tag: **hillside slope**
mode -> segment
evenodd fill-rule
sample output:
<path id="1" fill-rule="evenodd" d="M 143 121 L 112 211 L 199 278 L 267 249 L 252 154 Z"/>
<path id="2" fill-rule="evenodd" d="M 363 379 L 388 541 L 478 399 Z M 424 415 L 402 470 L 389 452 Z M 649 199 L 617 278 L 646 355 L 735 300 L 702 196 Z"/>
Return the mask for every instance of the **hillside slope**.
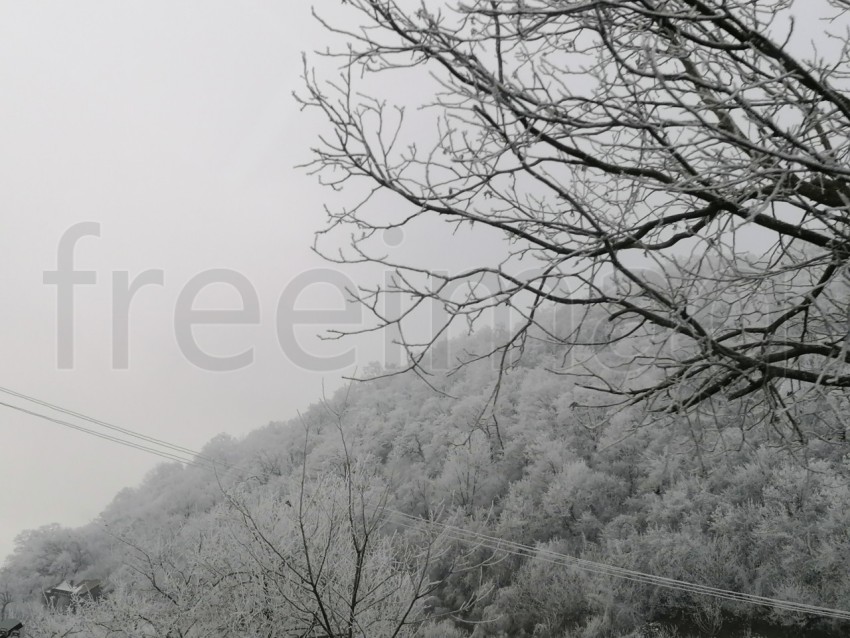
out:
<path id="1" fill-rule="evenodd" d="M 547 561 L 550 551 L 709 586 L 831 608 L 850 609 L 850 462 L 846 441 L 818 435 L 827 411 L 816 405 L 805 437 L 793 444 L 766 428 L 754 428 L 741 406 L 720 406 L 711 420 L 644 413 L 640 408 L 599 408 L 601 397 L 548 370 L 563 367 L 562 354 L 542 340 L 527 342 L 523 358 L 500 377 L 492 357 L 429 380 L 433 387 L 410 375 L 392 376 L 346 388 L 289 423 L 272 423 L 239 440 L 222 435 L 208 443 L 201 454 L 218 461 L 217 467 L 161 464 L 138 487 L 122 490 L 96 521 L 78 530 L 49 526 L 22 534 L 0 574 L 14 613 L 25 615 L 48 636 L 50 626 L 86 626 L 89 633 L 121 630 L 128 636 L 179 630 L 178 635 L 282 635 L 287 622 L 321 622 L 316 600 L 326 602 L 330 624 L 348 613 L 350 635 L 389 636 L 406 609 L 399 635 L 551 636 L 621 636 L 658 622 L 708 636 L 725 628 L 755 626 L 846 636 L 848 626 L 832 620 L 618 579 Z M 44 613 L 36 603 L 43 588 L 68 577 L 108 579 L 113 593 L 101 603 L 70 617 Z M 539 549 L 537 558 L 501 552 L 436 526 L 416 526 L 393 512 L 428 518 Z M 451 344 L 457 351 L 486 351 L 490 336 L 485 333 Z M 328 566 L 308 586 L 311 556 Z M 589 365 L 604 365 L 605 352 L 586 352 Z M 360 586 L 375 598 L 352 606 Z M 417 574 L 428 586 L 416 591 Z M 290 630 L 312 631 L 303 623 Z"/>

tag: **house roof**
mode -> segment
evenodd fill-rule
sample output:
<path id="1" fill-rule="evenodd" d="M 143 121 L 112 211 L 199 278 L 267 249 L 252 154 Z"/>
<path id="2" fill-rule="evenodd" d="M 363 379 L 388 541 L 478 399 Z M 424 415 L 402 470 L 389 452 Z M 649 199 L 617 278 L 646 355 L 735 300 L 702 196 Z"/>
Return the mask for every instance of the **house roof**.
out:
<path id="1" fill-rule="evenodd" d="M 74 584 L 74 581 L 65 580 L 48 590 L 50 592 L 54 592 L 65 593 L 69 595 L 78 595 L 88 593 L 101 586 L 101 581 L 96 579 L 87 579 Z"/>
<path id="2" fill-rule="evenodd" d="M 66 592 L 70 594 L 74 592 L 75 587 L 67 580 L 63 580 L 61 583 L 50 588 L 49 590 Z"/>
<path id="3" fill-rule="evenodd" d="M 16 619 L 8 619 L 0 621 L 0 631 L 4 632 L 8 632 L 22 628 L 23 626 L 22 622 Z"/>
<path id="4" fill-rule="evenodd" d="M 77 594 L 88 593 L 97 588 L 101 586 L 101 581 L 96 579 L 87 579 L 79 582 L 75 588 L 74 593 Z"/>

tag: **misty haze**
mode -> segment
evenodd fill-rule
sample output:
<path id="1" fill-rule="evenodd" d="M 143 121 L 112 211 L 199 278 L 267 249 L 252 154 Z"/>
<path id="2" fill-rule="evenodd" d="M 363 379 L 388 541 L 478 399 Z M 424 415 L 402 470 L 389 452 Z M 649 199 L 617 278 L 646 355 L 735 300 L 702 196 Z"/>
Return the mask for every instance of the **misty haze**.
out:
<path id="1" fill-rule="evenodd" d="M 0 203 L 4 210 L 0 398 L 3 451 L 0 529 L 0 638 L 216 638 L 744 638 L 840 637 L 850 635 L 850 6 L 846 0 L 347 0 L 314 5 L 273 2 L 55 2 L 0 5 Z"/>

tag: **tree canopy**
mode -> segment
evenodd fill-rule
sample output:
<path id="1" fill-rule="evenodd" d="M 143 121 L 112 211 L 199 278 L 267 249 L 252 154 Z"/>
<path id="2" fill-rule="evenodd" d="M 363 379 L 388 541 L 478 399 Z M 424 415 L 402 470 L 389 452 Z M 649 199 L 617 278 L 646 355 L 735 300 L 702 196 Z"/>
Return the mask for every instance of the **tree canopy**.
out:
<path id="1" fill-rule="evenodd" d="M 665 411 L 717 410 L 716 400 L 744 398 L 747 409 L 800 441 L 809 434 L 788 397 L 813 394 L 844 406 L 849 385 L 848 318 L 850 95 L 849 3 L 843 0 L 523 0 L 411 3 L 398 0 L 348 0 L 357 28 L 340 18 L 324 21 L 329 29 L 343 36 L 347 46 L 325 53 L 342 66 L 339 76 L 307 66 L 304 105 L 321 110 L 330 127 L 315 150 L 313 169 L 343 192 L 368 193 L 360 202 L 333 210 L 316 246 L 335 262 L 377 262 L 393 274 L 385 281 L 353 292 L 374 315 L 376 328 L 398 327 L 408 353 L 408 367 L 423 372 L 426 353 L 454 321 L 480 322 L 483 311 L 507 304 L 521 319 L 495 348 L 507 361 L 520 352 L 541 307 L 552 304 L 569 311 L 568 329 L 545 335 L 568 349 L 583 343 L 618 347 L 618 367 L 639 367 L 643 376 L 614 384 L 610 372 L 583 369 L 591 386 Z M 439 255 L 423 266 L 375 241 L 381 231 L 404 226 L 416 233 L 421 217 L 502 236 L 501 255 L 463 271 L 445 273 Z M 418 307 L 436 302 L 448 311 L 446 322 L 431 327 L 431 339 L 415 341 L 404 331 Z M 396 313 L 388 310 L 393 295 L 409 303 Z M 384 95 L 376 78 L 398 83 Z"/>
<path id="2" fill-rule="evenodd" d="M 847 636 L 848 623 L 840 618 L 794 611 L 791 604 L 850 610 L 850 488 L 850 463 L 842 446 L 811 440 L 792 455 L 772 430 L 759 428 L 745 434 L 721 423 L 697 430 L 683 415 L 671 415 L 640 428 L 640 405 L 625 411 L 578 406 L 587 391 L 546 371 L 561 359 L 560 345 L 530 340 L 523 360 L 504 377 L 495 423 L 485 428 L 474 419 L 488 399 L 498 371 L 481 360 L 439 381 L 439 395 L 408 374 L 351 386 L 289 423 L 270 424 L 240 439 L 215 438 L 201 454 L 227 460 L 228 465 L 161 466 L 136 488 L 122 491 L 94 524 L 74 530 L 51 526 L 20 535 L 17 550 L 0 570 L 0 591 L 12 595 L 6 614 L 22 619 L 33 636 L 135 637 L 140 635 L 215 636 L 347 635 L 374 637 L 450 638 L 665 636 Z M 75 614 L 59 614 L 44 608 L 42 590 L 65 579 L 103 578 L 109 595 Z M 615 577 L 593 565 L 603 564 L 715 588 L 788 601 L 776 607 Z M 457 345 L 475 351 L 478 335 Z M 554 554 L 594 563 L 557 562 Z M 410 523 L 427 516 L 436 524 Z"/>

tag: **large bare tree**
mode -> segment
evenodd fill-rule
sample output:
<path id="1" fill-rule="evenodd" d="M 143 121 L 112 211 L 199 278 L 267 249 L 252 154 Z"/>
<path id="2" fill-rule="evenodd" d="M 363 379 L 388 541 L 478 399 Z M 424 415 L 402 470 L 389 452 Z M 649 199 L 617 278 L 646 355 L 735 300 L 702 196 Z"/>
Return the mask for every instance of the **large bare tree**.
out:
<path id="1" fill-rule="evenodd" d="M 373 328 L 397 327 L 408 350 L 409 367 L 423 372 L 424 356 L 453 321 L 479 321 L 483 311 L 504 304 L 523 317 L 494 349 L 506 364 L 521 349 L 546 304 L 571 310 L 567 331 L 542 325 L 534 332 L 569 347 L 634 344 L 617 362 L 656 370 L 623 384 L 592 366 L 592 386 L 667 411 L 693 411 L 741 397 L 804 439 L 805 427 L 789 404 L 811 394 L 841 410 L 850 384 L 848 261 L 850 254 L 850 83 L 850 4 L 845 0 L 476 0 L 415 3 L 398 0 L 346 0 L 355 20 L 320 18 L 346 45 L 324 54 L 341 63 L 332 77 L 320 57 L 307 66 L 304 103 L 321 111 L 331 127 L 315 150 L 313 166 L 327 183 L 363 199 L 330 212 L 330 226 L 319 235 L 317 248 L 336 262 L 378 262 L 393 274 L 386 282 L 353 292 L 377 319 Z M 387 229 L 414 226 L 429 216 L 484 236 L 493 231 L 504 238 L 500 259 L 446 274 L 438 256 L 430 264 L 410 261 L 376 241 Z M 404 337 L 416 307 L 437 301 L 448 314 L 425 341 Z M 328 237 L 341 232 L 351 241 L 350 250 Z M 393 294 L 407 300 L 406 305 L 386 303 Z"/>

